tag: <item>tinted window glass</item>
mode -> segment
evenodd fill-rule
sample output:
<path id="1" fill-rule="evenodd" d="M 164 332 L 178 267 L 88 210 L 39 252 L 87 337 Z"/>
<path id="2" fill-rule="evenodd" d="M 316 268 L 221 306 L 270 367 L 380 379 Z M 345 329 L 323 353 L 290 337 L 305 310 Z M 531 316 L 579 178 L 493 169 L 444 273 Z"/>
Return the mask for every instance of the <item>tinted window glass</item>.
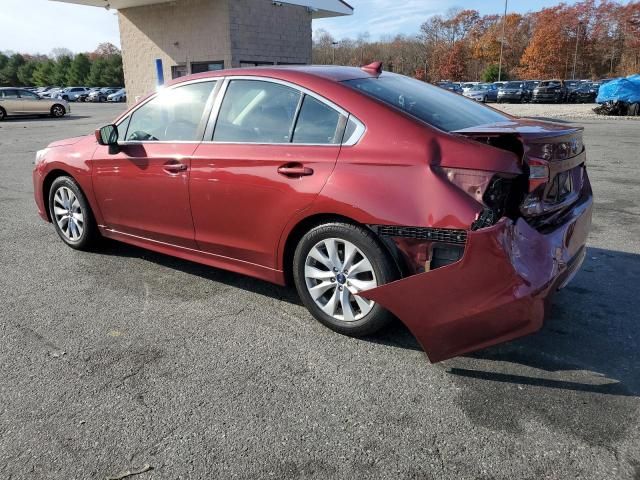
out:
<path id="1" fill-rule="evenodd" d="M 214 87 L 215 82 L 201 82 L 162 91 L 154 98 L 138 109 L 132 114 L 125 138 L 128 141 L 199 141 L 197 134 L 206 103 Z"/>
<path id="2" fill-rule="evenodd" d="M 517 89 L 525 87 L 523 86 L 525 85 L 521 82 L 507 82 L 504 86 L 504 88 L 511 89 Z"/>
<path id="3" fill-rule="evenodd" d="M 293 88 L 270 82 L 251 80 L 234 80 L 229 83 L 220 111 L 214 133 L 213 140 L 223 142 L 274 143 L 289 143 L 296 110 L 302 94 Z"/>
<path id="4" fill-rule="evenodd" d="M 396 74 L 385 73 L 377 78 L 366 78 L 350 80 L 343 82 L 353 88 L 399 109 L 427 123 L 445 131 L 452 131 L 495 122 L 508 121 L 509 117 L 464 97 L 423 82 Z"/>
<path id="5" fill-rule="evenodd" d="M 293 137 L 293 143 L 332 144 L 340 143 L 340 139 L 342 130 L 338 125 L 345 125 L 340 123 L 340 114 L 332 108 L 310 96 L 306 95 L 304 99 L 296 125 Z"/>
<path id="6" fill-rule="evenodd" d="M 17 90 L 4 90 L 0 91 L 0 96 L 2 96 L 2 98 L 18 98 L 18 94 Z"/>
<path id="7" fill-rule="evenodd" d="M 20 98 L 31 99 L 39 99 L 39 96 L 31 92 L 24 90 L 19 91 Z"/>

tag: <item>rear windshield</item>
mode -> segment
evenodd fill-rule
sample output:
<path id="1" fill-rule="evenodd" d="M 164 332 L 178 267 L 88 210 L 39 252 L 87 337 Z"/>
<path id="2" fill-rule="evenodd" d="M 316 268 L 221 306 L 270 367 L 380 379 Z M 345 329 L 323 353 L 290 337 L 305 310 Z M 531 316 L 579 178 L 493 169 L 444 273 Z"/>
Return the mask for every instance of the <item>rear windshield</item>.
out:
<path id="1" fill-rule="evenodd" d="M 435 127 L 448 132 L 496 122 L 509 121 L 508 117 L 473 100 L 418 80 L 403 76 L 389 73 L 385 73 L 377 78 L 363 78 L 344 81 L 343 83 L 365 94 L 401 110 Z"/>

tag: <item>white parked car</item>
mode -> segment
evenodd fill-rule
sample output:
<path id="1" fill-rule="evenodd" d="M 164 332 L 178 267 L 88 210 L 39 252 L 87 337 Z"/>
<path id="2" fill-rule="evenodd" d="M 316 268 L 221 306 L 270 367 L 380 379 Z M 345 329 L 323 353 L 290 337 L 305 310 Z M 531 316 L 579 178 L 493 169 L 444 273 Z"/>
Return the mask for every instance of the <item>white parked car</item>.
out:
<path id="1" fill-rule="evenodd" d="M 126 89 L 122 89 L 118 90 L 118 91 L 107 96 L 107 101 L 112 102 L 126 102 L 127 98 L 126 93 Z"/>
<path id="2" fill-rule="evenodd" d="M 469 91 L 474 87 L 480 84 L 480 82 L 465 82 L 461 84 L 461 86 L 464 94 L 465 93 Z"/>
<path id="3" fill-rule="evenodd" d="M 90 89 L 86 87 L 68 87 L 57 93 L 56 98 L 61 99 L 69 101 L 77 101 L 79 96 L 82 94 L 87 93 Z"/>

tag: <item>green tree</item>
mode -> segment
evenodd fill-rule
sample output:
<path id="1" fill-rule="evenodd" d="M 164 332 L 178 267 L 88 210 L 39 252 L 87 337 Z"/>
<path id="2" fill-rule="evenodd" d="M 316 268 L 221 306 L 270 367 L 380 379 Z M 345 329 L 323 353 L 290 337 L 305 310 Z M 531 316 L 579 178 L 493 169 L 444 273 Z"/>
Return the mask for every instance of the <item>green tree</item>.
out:
<path id="1" fill-rule="evenodd" d="M 491 64 L 486 67 L 482 73 L 481 77 L 484 82 L 494 82 L 499 80 L 499 64 Z M 504 81 L 509 79 L 508 73 L 504 70 L 504 66 L 500 76 L 500 80 Z"/>
<path id="2" fill-rule="evenodd" d="M 17 73 L 18 80 L 20 85 L 27 86 L 34 86 L 33 75 L 36 68 L 37 68 L 38 62 L 33 60 L 29 60 L 24 64 L 19 67 Z"/>
<path id="3" fill-rule="evenodd" d="M 68 86 L 67 78 L 70 68 L 72 62 L 70 57 L 66 56 L 62 56 L 57 59 L 54 68 L 52 82 L 53 83 L 58 86 Z"/>
<path id="4" fill-rule="evenodd" d="M 8 60 L 5 65 L 0 71 L 0 86 L 17 86 L 21 83 L 18 78 L 18 70 L 21 66 L 25 64 L 25 60 L 23 56 L 19 54 L 13 54 Z"/>
<path id="5" fill-rule="evenodd" d="M 36 86 L 51 86 L 54 82 L 53 80 L 55 67 L 55 63 L 51 60 L 47 60 L 41 62 L 37 65 L 33 74 L 33 81 Z"/>
<path id="6" fill-rule="evenodd" d="M 88 76 L 86 82 L 89 85 L 93 86 L 102 87 L 107 86 L 104 82 L 105 73 L 107 68 L 107 61 L 101 58 L 98 58 L 92 62 Z"/>
<path id="7" fill-rule="evenodd" d="M 88 57 L 84 54 L 77 54 L 71 63 L 67 76 L 67 81 L 68 85 L 82 85 L 86 82 L 90 72 L 91 64 Z"/>

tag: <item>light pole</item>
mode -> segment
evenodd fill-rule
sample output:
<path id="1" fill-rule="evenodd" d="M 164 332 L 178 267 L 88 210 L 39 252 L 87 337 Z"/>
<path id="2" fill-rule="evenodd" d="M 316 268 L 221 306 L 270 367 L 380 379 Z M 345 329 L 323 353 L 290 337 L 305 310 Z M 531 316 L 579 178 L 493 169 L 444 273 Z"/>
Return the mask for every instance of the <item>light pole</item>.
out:
<path id="1" fill-rule="evenodd" d="M 572 79 L 575 80 L 576 69 L 577 61 L 578 48 L 580 31 L 582 24 L 582 22 L 579 22 L 577 28 L 576 38 L 576 42 L 574 54 L 574 58 L 572 74 Z"/>
<path id="2" fill-rule="evenodd" d="M 332 64 L 335 65 L 335 56 L 336 46 L 340 43 L 334 41 L 333 43 L 332 41 L 332 45 L 333 55 Z"/>
<path id="3" fill-rule="evenodd" d="M 505 37 L 505 26 L 506 20 L 507 6 L 508 0 L 505 0 L 505 5 L 503 18 L 502 25 L 502 34 L 500 51 L 499 64 L 499 70 L 498 81 L 501 81 L 502 66 L 503 52 Z"/>

